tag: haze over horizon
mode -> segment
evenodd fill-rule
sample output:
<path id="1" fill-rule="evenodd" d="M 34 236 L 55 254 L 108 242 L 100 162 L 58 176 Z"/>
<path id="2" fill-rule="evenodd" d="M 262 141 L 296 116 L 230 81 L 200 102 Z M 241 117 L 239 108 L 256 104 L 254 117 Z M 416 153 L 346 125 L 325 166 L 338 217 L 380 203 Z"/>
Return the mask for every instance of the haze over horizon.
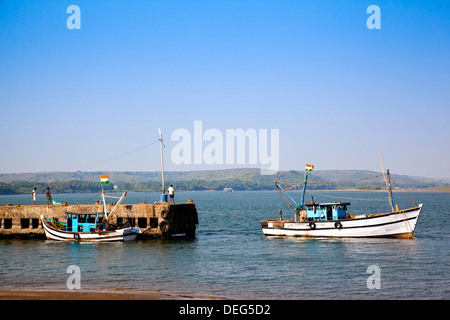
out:
<path id="1" fill-rule="evenodd" d="M 316 170 L 362 170 L 381 171 L 378 150 L 391 173 L 422 177 L 450 179 L 450 41 L 450 1 L 369 1 L 347 2 L 326 0 L 321 2 L 291 0 L 205 1 L 197 0 L 175 1 L 21 1 L 5 0 L 0 2 L 0 128 L 0 173 L 72 171 L 161 171 L 158 127 L 163 131 L 165 171 L 189 171 L 227 169 L 239 167 L 262 167 L 260 147 L 256 164 L 249 164 L 250 146 L 245 146 L 246 163 L 225 163 L 227 149 L 223 140 L 223 164 L 194 163 L 195 121 L 202 121 L 202 131 L 224 135 L 231 129 L 256 130 L 259 144 L 262 130 L 279 130 L 279 170 L 304 170 L 306 163 L 314 164 Z M 191 133 L 193 155 L 191 164 L 177 164 L 171 153 L 179 142 L 171 139 L 178 128 Z M 374 4 L 380 8 L 381 29 L 369 29 L 367 8 Z M 80 29 L 70 29 L 72 11 L 67 12 L 70 4 L 80 8 Z M 204 153 L 212 141 L 202 135 Z"/>
<path id="2" fill-rule="evenodd" d="M 105 170 L 99 171 L 86 171 L 79 170 L 75 171 L 50 171 L 32 172 L 0 173 L 0 182 L 25 181 L 41 181 L 44 177 L 44 181 L 68 181 L 72 179 L 74 175 L 78 177 L 74 180 L 98 181 L 100 175 L 106 174 L 113 183 L 125 180 L 132 180 L 139 176 L 139 181 L 146 181 L 139 175 L 148 176 L 150 180 L 161 180 L 161 170 L 154 170 L 150 171 L 146 170 L 138 171 L 109 171 Z M 178 181 L 181 176 L 181 180 L 190 179 L 199 179 L 198 174 L 207 174 L 199 178 L 214 179 L 229 179 L 233 177 L 222 175 L 230 171 L 239 176 L 255 173 L 260 176 L 259 168 L 228 168 L 226 169 L 210 169 L 165 171 L 166 180 L 174 179 Z M 375 174 L 374 178 L 382 174 L 381 170 L 348 169 L 344 170 L 324 170 L 314 170 L 314 172 L 309 172 L 309 176 L 337 175 L 341 177 L 338 181 L 346 180 L 345 175 L 356 175 L 363 178 L 369 178 L 370 175 L 362 176 L 363 173 L 368 172 Z M 392 177 L 406 177 L 431 182 L 440 182 L 445 184 L 450 183 L 450 179 L 446 178 L 441 178 L 398 174 L 394 172 L 390 172 Z M 304 170 L 281 170 L 276 173 L 285 175 L 295 171 L 296 175 L 299 173 L 303 176 Z M 20 179 L 11 179 L 16 176 Z M 24 177 L 29 177 L 25 180 Z"/>

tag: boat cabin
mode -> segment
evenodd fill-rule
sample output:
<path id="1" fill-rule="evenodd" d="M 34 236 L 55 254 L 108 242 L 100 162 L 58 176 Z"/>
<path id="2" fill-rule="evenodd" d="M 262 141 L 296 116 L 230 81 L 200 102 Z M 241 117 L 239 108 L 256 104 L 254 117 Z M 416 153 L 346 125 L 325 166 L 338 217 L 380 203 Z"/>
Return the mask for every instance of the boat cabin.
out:
<path id="1" fill-rule="evenodd" d="M 66 231 L 79 232 L 87 232 L 106 231 L 106 224 L 103 222 L 105 215 L 104 213 L 92 214 L 88 214 L 70 213 L 66 212 Z"/>
<path id="2" fill-rule="evenodd" d="M 347 202 L 321 203 L 315 203 L 312 201 L 305 203 L 302 207 L 302 209 L 306 210 L 306 218 L 308 221 L 325 220 L 335 220 L 344 219 L 347 213 L 347 206 L 351 204 Z"/>

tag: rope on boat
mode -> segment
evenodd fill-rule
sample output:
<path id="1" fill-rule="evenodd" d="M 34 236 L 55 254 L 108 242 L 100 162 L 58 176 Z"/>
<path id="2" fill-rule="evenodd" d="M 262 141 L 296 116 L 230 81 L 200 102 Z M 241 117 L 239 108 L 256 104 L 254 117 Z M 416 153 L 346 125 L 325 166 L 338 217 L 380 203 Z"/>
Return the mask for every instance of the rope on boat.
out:
<path id="1" fill-rule="evenodd" d="M 407 224 L 406 217 L 404 210 L 401 210 L 399 211 L 403 213 L 403 216 L 405 224 L 406 229 L 410 235 L 412 239 L 416 239 L 411 232 L 411 230 L 410 232 Z"/>
<path id="2" fill-rule="evenodd" d="M 322 184 L 326 185 L 327 184 L 336 184 L 353 182 L 358 181 L 366 180 L 375 178 L 383 176 L 383 174 L 379 174 L 381 175 L 375 175 L 375 176 L 357 179 L 343 181 L 339 181 L 321 182 L 308 182 L 309 186 L 311 184 L 319 185 Z M 283 192 L 289 190 L 290 190 L 298 186 L 302 185 L 307 181 L 303 181 L 303 182 L 296 184 L 290 187 L 286 187 L 283 191 Z"/>
<path id="3" fill-rule="evenodd" d="M 286 202 L 291 208 L 295 213 L 295 209 L 288 200 L 284 194 L 284 190 L 282 193 L 278 188 L 277 193 L 277 197 L 279 208 L 280 210 L 281 208 L 279 198 L 279 194 L 281 194 Z"/>
<path id="4" fill-rule="evenodd" d="M 392 178 L 391 176 L 391 178 L 392 182 L 399 188 L 400 192 L 402 192 L 414 205 L 418 206 L 418 204 L 412 200 L 412 199 L 408 197 L 408 195 L 404 192 L 403 191 Z"/>
<path id="5" fill-rule="evenodd" d="M 74 169 L 78 169 L 82 167 L 90 166 L 103 163 L 106 162 L 122 157 L 141 150 L 150 146 L 160 141 L 158 138 L 157 140 L 150 143 L 142 146 L 133 150 L 117 155 L 108 159 L 106 159 L 90 163 L 85 164 L 83 165 L 79 165 L 79 166 L 66 169 L 67 170 L 69 171 Z"/>
<path id="6" fill-rule="evenodd" d="M 110 196 L 105 194 L 104 196 L 110 198 L 114 198 L 119 199 L 122 197 Z"/>
<path id="7" fill-rule="evenodd" d="M 342 181 L 322 182 L 308 182 L 308 184 L 313 184 L 317 185 L 324 184 L 333 184 L 346 183 L 358 181 L 366 180 L 383 176 L 385 175 L 381 174 L 380 175 L 376 175 L 372 177 L 369 177 L 358 179 Z M 321 194 L 315 193 L 315 191 L 311 191 L 309 192 L 313 192 L 318 195 L 327 197 L 345 199 L 355 200 L 370 201 L 385 201 L 385 199 L 366 199 L 352 198 L 348 198 L 338 197 Z M 392 182 L 393 182 L 400 192 L 416 206 L 418 206 L 418 204 L 409 197 L 398 185 L 391 177 Z M 303 182 L 293 185 L 294 186 L 284 188 L 281 192 L 284 198 L 283 192 L 296 188 L 298 186 L 302 185 L 307 181 L 303 181 Z M 285 199 L 291 208 L 295 210 L 291 205 L 287 199 Z"/>
<path id="8" fill-rule="evenodd" d="M 322 194 L 317 193 L 314 191 L 310 191 L 308 192 L 313 193 L 320 196 L 335 198 L 342 199 L 356 200 L 367 201 L 387 201 L 384 199 L 369 199 L 353 198 L 349 198 L 333 196 Z"/>

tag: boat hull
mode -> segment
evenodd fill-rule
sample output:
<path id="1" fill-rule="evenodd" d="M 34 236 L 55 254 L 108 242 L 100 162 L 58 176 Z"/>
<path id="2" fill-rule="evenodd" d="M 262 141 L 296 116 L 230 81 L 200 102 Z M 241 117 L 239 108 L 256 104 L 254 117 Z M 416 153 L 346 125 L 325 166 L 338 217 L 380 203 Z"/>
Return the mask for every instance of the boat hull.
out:
<path id="1" fill-rule="evenodd" d="M 396 212 L 366 216 L 357 216 L 353 219 L 349 219 L 324 221 L 313 221 L 297 222 L 273 220 L 262 220 L 261 223 L 263 234 L 269 236 L 287 236 L 310 237 L 349 237 L 353 238 L 360 237 L 384 237 L 413 238 L 414 231 L 423 205 L 419 203 L 418 207 L 403 210 Z"/>
<path id="2" fill-rule="evenodd" d="M 65 231 L 54 228 L 51 224 L 49 224 L 45 218 L 41 214 L 41 222 L 45 232 L 46 238 L 50 240 L 66 241 L 97 242 L 104 242 L 127 241 L 131 241 L 136 240 L 137 234 L 141 233 L 140 228 L 126 228 L 109 231 L 91 232 L 77 232 Z"/>

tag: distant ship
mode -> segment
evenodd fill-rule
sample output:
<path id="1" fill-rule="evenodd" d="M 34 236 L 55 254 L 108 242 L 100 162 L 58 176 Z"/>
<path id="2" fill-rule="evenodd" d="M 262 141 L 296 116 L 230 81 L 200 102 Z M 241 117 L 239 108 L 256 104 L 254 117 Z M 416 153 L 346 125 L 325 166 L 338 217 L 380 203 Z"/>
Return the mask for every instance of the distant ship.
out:
<path id="1" fill-rule="evenodd" d="M 224 188 L 223 191 L 226 192 L 233 192 L 235 191 L 231 188 Z"/>

